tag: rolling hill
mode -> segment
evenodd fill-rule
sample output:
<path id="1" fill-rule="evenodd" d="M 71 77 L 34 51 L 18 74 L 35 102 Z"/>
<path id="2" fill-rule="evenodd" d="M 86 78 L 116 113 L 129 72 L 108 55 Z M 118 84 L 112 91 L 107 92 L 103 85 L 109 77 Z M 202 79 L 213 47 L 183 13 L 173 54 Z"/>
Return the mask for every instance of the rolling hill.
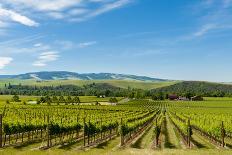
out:
<path id="1" fill-rule="evenodd" d="M 133 88 L 148 90 L 156 88 L 158 88 L 171 85 L 177 83 L 177 81 L 172 81 L 154 82 L 135 81 L 127 80 L 48 80 L 40 81 L 32 79 L 28 80 L 14 79 L 0 79 L 0 88 L 5 86 L 5 84 L 12 83 L 10 84 L 16 85 L 20 84 L 24 85 L 39 86 L 50 86 L 69 85 L 73 85 L 82 87 L 82 86 L 93 83 L 99 83 L 103 84 L 105 83 L 113 86 L 122 88 L 127 89 L 128 87 Z"/>
<path id="2" fill-rule="evenodd" d="M 168 80 L 156 78 L 153 78 L 145 76 L 128 75 L 124 74 L 106 73 L 87 73 L 81 74 L 73 72 L 61 71 L 54 71 L 50 72 L 35 72 L 22 74 L 16 75 L 0 75 L 0 79 L 11 79 L 30 80 L 32 79 L 37 80 L 80 80 L 125 80 L 142 81 L 159 82 L 168 81 Z"/>
<path id="3" fill-rule="evenodd" d="M 232 85 L 230 84 L 215 83 L 211 82 L 197 81 L 185 81 L 177 83 L 167 86 L 151 90 L 154 92 L 162 92 L 170 94 L 172 93 L 182 95 L 186 93 L 190 93 L 195 95 L 208 96 L 213 96 L 217 97 L 226 96 L 231 96 L 232 94 Z"/>

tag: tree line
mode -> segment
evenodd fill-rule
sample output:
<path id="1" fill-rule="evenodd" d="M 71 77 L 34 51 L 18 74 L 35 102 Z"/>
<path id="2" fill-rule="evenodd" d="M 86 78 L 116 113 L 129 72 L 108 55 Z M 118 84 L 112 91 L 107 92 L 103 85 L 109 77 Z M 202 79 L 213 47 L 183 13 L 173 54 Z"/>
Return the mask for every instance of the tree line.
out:
<path id="1" fill-rule="evenodd" d="M 127 89 L 117 87 L 104 83 L 94 83 L 86 85 L 82 87 L 73 85 L 47 86 L 32 86 L 24 85 L 18 84 L 20 85 L 5 84 L 5 87 L 0 89 L 0 95 L 18 95 L 39 96 L 96 96 L 101 97 L 99 96 L 112 97 L 123 97 L 134 98 L 138 99 L 151 98 L 155 100 L 160 100 L 167 99 L 169 94 L 174 94 L 178 96 L 182 96 L 188 98 L 195 96 L 214 97 L 232 97 L 232 85 L 219 84 L 215 83 L 204 82 L 192 81 L 183 81 L 185 82 L 180 82 L 172 85 L 160 88 L 149 90 L 136 89 L 128 87 Z"/>

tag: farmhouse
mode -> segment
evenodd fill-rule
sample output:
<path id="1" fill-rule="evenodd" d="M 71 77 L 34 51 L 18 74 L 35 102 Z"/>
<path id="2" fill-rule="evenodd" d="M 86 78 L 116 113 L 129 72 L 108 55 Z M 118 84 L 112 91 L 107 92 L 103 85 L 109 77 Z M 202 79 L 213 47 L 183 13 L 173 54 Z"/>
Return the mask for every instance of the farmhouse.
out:
<path id="1" fill-rule="evenodd" d="M 191 101 L 203 101 L 203 98 L 200 96 L 193 96 L 195 97 L 191 97 Z"/>
<path id="2" fill-rule="evenodd" d="M 178 100 L 179 97 L 176 95 L 174 94 L 170 94 L 172 95 L 168 95 L 168 99 L 171 100 Z"/>
<path id="3" fill-rule="evenodd" d="M 183 101 L 188 101 L 190 100 L 186 97 L 181 97 L 181 95 L 178 99 L 178 100 Z"/>

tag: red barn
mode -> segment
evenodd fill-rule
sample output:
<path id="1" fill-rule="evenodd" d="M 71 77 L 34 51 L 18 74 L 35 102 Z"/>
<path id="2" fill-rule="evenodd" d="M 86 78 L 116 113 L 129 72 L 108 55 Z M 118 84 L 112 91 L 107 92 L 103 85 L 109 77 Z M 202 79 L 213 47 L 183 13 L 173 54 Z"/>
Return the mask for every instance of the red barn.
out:
<path id="1" fill-rule="evenodd" d="M 173 94 L 169 95 L 168 96 L 169 100 L 177 100 L 179 97 L 177 95 Z"/>

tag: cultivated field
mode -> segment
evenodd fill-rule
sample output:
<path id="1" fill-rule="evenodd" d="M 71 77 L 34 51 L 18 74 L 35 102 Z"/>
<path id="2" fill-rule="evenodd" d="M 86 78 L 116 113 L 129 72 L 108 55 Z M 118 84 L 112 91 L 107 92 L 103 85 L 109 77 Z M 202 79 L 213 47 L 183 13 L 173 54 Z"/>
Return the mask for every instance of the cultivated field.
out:
<path id="1" fill-rule="evenodd" d="M 24 153 L 32 154 L 77 154 L 75 153 L 84 154 L 163 154 L 161 153 L 171 154 L 232 154 L 232 100 L 229 98 L 208 98 L 204 101 L 199 102 L 183 101 L 161 101 L 139 100 L 134 100 L 114 106 L 104 105 L 53 105 L 23 105 L 22 103 L 14 104 L 16 103 L 5 104 L 5 100 L 9 99 L 12 96 L 0 96 L 2 119 L 3 123 L 0 144 L 2 145 L 1 154 L 26 154 Z M 86 102 L 90 102 L 97 99 L 97 97 L 85 97 Z M 35 99 L 37 97 L 31 97 L 25 96 L 20 99 L 25 100 Z M 79 97 L 83 100 L 85 98 Z"/>

